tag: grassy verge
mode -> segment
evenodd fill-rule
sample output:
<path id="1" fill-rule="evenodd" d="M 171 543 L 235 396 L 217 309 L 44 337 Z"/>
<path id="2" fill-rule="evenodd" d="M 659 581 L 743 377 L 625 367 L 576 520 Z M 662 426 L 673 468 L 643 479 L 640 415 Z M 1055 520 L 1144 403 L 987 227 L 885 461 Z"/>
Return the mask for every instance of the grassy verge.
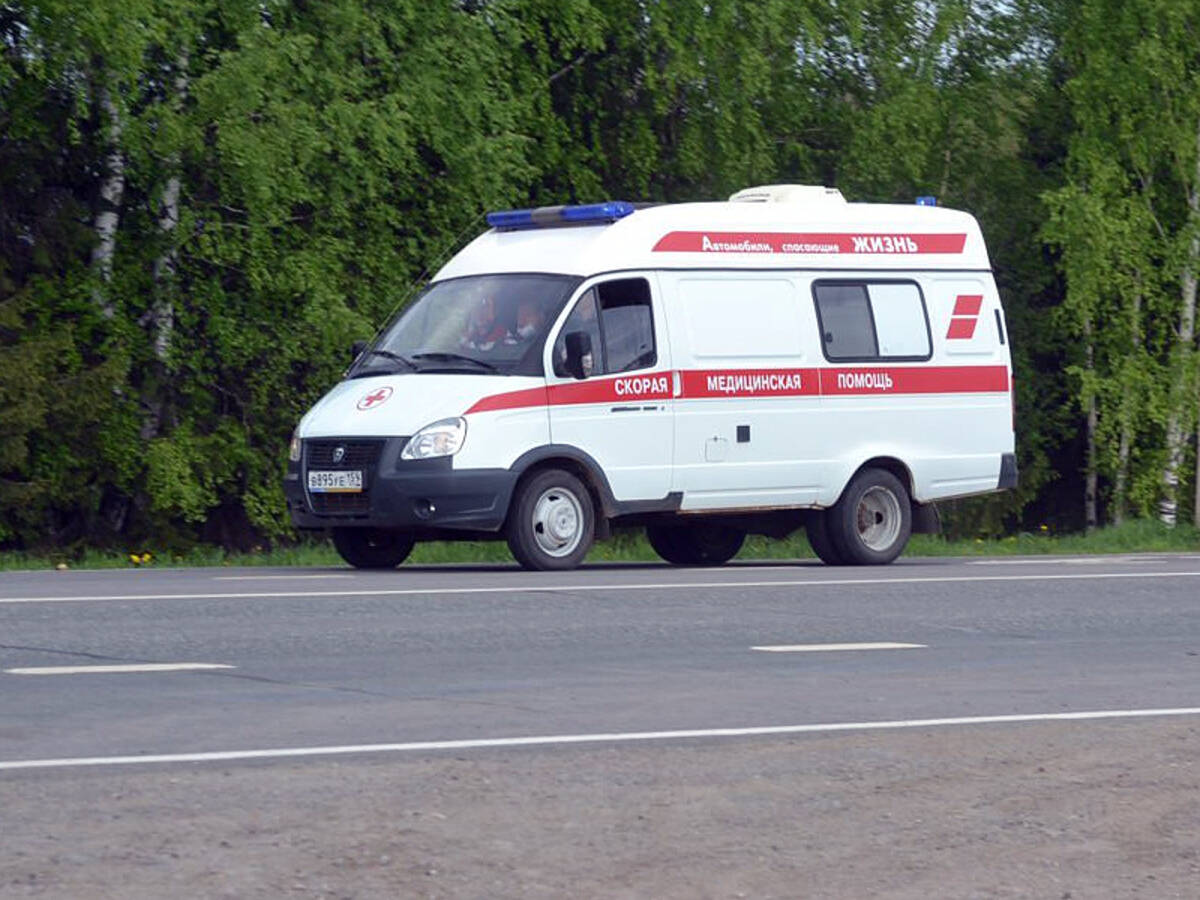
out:
<path id="1" fill-rule="evenodd" d="M 1183 525 L 1171 530 L 1155 520 L 1139 520 L 1085 534 L 1024 533 L 997 539 L 968 539 L 948 540 L 940 536 L 914 535 L 905 556 L 997 556 L 1053 554 L 1086 554 L 1200 551 L 1200 530 Z M 123 553 L 89 550 L 71 555 L 0 553 L 0 570 L 44 569 L 64 565 L 72 569 L 207 566 L 344 566 L 327 540 L 253 553 L 228 553 L 219 548 L 199 547 L 184 553 L 165 553 L 139 546 Z M 430 543 L 418 545 L 411 558 L 411 564 L 476 563 L 512 563 L 506 544 L 500 541 L 487 543 Z M 621 532 L 593 549 L 588 561 L 658 561 L 641 532 Z M 751 536 L 737 558 L 747 560 L 813 558 L 812 552 L 802 532 L 782 541 Z"/>

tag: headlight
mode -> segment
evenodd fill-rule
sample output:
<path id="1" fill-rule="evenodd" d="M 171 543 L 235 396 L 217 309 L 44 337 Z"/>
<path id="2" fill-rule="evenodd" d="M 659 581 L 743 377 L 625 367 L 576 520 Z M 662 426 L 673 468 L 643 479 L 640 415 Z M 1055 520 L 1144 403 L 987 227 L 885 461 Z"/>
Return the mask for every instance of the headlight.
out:
<path id="1" fill-rule="evenodd" d="M 465 439 L 466 421 L 460 417 L 437 421 L 423 428 L 411 437 L 401 453 L 401 458 L 407 460 L 426 459 L 453 455 L 461 448 Z"/>
<path id="2" fill-rule="evenodd" d="M 290 441 L 289 450 L 289 460 L 294 463 L 298 463 L 301 458 L 301 441 L 299 437 L 297 428 L 293 433 Z"/>

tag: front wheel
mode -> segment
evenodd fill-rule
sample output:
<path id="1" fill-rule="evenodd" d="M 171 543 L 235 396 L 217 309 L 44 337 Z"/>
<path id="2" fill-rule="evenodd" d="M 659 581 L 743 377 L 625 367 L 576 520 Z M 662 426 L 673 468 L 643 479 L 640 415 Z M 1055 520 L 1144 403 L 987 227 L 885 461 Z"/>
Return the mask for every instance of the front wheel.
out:
<path id="1" fill-rule="evenodd" d="M 332 532 L 333 543 L 340 556 L 353 567 L 367 569 L 391 569 L 400 565 L 410 555 L 415 543 L 412 536 L 402 531 L 372 528 L 335 528 Z"/>
<path id="2" fill-rule="evenodd" d="M 740 551 L 745 539 L 745 532 L 722 525 L 703 523 L 684 525 L 652 525 L 647 527 L 647 538 L 652 547 L 661 558 L 675 565 L 688 566 L 722 565 L 732 559 Z"/>
<path id="3" fill-rule="evenodd" d="M 594 540 L 595 528 L 594 506 L 588 490 L 574 475 L 560 469 L 549 469 L 532 476 L 519 487 L 511 508 L 506 531 L 507 542 L 514 557 L 524 568 L 534 570 L 565 570 L 577 567 L 587 555 Z"/>
<path id="4" fill-rule="evenodd" d="M 901 554 L 911 535 L 911 502 L 908 492 L 897 477 L 883 469 L 869 468 L 861 471 L 853 478 L 841 497 L 828 512 L 829 538 L 845 563 L 857 565 L 888 564 Z"/>

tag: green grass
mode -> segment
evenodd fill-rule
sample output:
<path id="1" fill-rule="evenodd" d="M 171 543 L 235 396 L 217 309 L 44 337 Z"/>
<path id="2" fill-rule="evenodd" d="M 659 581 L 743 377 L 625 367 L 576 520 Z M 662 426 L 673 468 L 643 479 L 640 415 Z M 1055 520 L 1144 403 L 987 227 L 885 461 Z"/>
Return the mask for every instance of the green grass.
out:
<path id="1" fill-rule="evenodd" d="M 997 556 L 1053 554 L 1087 554 L 1200 551 L 1200 530 L 1184 524 L 1170 530 L 1155 520 L 1139 520 L 1085 534 L 1024 533 L 997 539 L 969 539 L 947 540 L 939 536 L 914 535 L 905 556 Z M 344 566 L 329 542 L 321 541 L 251 553 L 230 553 L 215 547 L 198 547 L 184 553 L 170 553 L 139 546 L 122 553 L 91 549 L 75 554 L 27 554 L 0 551 L 0 570 L 47 569 L 62 564 L 74 569 L 217 566 Z M 409 561 L 417 565 L 456 563 L 512 563 L 506 544 L 499 542 L 418 544 Z M 607 561 L 639 562 L 659 560 L 640 532 L 624 531 L 594 547 L 588 562 Z M 749 537 L 738 559 L 749 560 L 813 558 L 812 552 L 802 532 L 784 540 Z"/>

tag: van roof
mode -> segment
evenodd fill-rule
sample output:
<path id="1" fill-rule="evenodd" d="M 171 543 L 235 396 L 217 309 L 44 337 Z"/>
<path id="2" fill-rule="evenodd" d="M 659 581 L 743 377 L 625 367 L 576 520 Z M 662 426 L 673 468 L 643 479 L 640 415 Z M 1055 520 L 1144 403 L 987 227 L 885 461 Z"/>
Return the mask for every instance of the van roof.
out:
<path id="1" fill-rule="evenodd" d="M 771 270 L 783 269 L 858 270 L 989 270 L 990 264 L 978 224 L 969 213 L 939 207 L 890 204 L 844 203 L 839 195 L 826 199 L 796 191 L 780 193 L 775 185 L 775 196 L 763 197 L 757 188 L 737 193 L 737 201 L 672 204 L 639 209 L 609 224 L 510 230 L 491 229 L 474 240 L 439 271 L 434 280 L 481 274 L 513 272 L 548 272 L 584 276 L 618 270 L 727 268 Z"/>

